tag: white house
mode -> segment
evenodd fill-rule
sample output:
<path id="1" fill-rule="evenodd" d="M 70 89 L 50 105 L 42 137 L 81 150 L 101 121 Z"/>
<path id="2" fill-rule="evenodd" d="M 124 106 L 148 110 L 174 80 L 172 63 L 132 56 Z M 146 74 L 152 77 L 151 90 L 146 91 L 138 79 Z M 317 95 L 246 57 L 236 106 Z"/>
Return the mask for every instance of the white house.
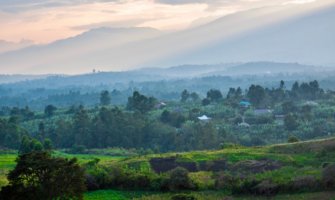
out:
<path id="1" fill-rule="evenodd" d="M 198 117 L 199 120 L 204 121 L 209 121 L 211 118 L 205 115 L 201 115 L 203 116 Z"/>

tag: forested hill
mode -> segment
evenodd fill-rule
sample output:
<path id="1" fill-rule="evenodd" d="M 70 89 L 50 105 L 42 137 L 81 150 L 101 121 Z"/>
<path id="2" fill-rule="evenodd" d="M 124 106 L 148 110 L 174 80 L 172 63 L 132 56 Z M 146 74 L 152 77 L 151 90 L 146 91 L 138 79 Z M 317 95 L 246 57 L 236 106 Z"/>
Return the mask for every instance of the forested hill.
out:
<path id="1" fill-rule="evenodd" d="M 131 82 L 155 81 L 164 80 L 179 79 L 200 77 L 216 75 L 227 76 L 258 75 L 297 74 L 298 73 L 311 75 L 316 72 L 330 71 L 330 68 L 292 63 L 257 62 L 253 62 L 251 63 L 236 63 L 205 65 L 184 65 L 167 68 L 144 68 L 139 70 L 135 70 L 114 72 L 99 72 L 99 71 L 87 74 L 79 75 L 51 75 L 29 76 L 13 76 L 12 80 L 7 77 L 11 76 L 4 76 L 0 77 L 0 83 L 12 83 L 6 86 L 7 87 L 35 88 L 43 86 L 46 88 L 56 88 L 70 86 L 95 86 L 99 85 L 124 84 Z M 13 83 L 16 79 L 17 83 Z M 23 77 L 20 80 L 19 77 Z"/>

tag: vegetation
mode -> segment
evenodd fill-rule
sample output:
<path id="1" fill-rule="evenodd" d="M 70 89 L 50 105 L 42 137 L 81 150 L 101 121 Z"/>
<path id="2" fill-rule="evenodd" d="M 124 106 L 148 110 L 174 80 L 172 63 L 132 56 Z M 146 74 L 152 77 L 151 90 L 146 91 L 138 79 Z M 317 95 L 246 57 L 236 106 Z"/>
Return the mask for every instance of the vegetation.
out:
<path id="1" fill-rule="evenodd" d="M 2 188 L 0 195 L 1 199 L 15 200 L 26 199 L 43 199 L 47 200 L 56 199 L 83 199 L 83 192 L 85 191 L 84 176 L 84 172 L 76 162 L 76 159 L 69 160 L 62 158 L 52 158 L 48 152 L 31 152 L 29 153 L 20 155 L 17 160 L 17 165 L 8 175 L 9 185 Z"/>
<path id="2" fill-rule="evenodd" d="M 0 144 L 3 154 L 0 155 L 0 175 L 3 194 L 19 200 L 26 191 L 34 191 L 31 198 L 39 199 L 72 198 L 83 199 L 82 193 L 85 187 L 90 191 L 85 198 L 96 198 L 94 191 L 99 190 L 107 196 L 113 195 L 119 199 L 156 199 L 160 197 L 170 199 L 205 199 L 204 191 L 209 191 L 208 198 L 215 198 L 240 195 L 255 195 L 266 196 L 310 192 L 326 192 L 334 189 L 335 139 L 329 139 L 335 131 L 334 105 L 335 93 L 321 89 L 317 81 L 294 83 L 291 89 L 286 89 L 285 82 L 281 81 L 278 87 L 269 89 L 253 83 L 246 92 L 239 88 L 231 88 L 225 97 L 219 89 L 209 89 L 203 100 L 196 92 L 181 91 L 179 101 L 163 101 L 136 91 L 128 99 L 127 106 L 112 106 L 113 93 L 105 90 L 100 93 L 100 106 L 88 107 L 74 105 L 67 109 L 49 104 L 42 113 L 25 108 L 12 107 L 0 120 Z M 16 166 L 14 161 L 19 153 Z M 73 178 L 64 180 L 64 176 Z M 286 142 L 287 144 L 275 145 Z M 72 188 L 67 185 L 76 186 Z"/>

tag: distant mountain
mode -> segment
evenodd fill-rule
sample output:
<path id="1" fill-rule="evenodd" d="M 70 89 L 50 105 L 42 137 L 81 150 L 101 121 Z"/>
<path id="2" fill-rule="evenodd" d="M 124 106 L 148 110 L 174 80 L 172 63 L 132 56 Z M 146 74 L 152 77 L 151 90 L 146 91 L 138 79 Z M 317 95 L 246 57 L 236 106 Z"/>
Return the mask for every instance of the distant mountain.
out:
<path id="1" fill-rule="evenodd" d="M 4 73 L 55 73 L 78 73 L 89 72 L 95 69 L 99 70 L 102 63 L 106 64 L 106 60 L 101 60 L 91 52 L 100 52 L 108 57 L 108 53 L 103 51 L 111 47 L 120 48 L 122 45 L 157 36 L 160 32 L 154 29 L 148 28 L 99 28 L 97 29 L 93 29 L 78 36 L 54 42 L 50 44 L 44 45 L 33 46 L 13 52 L 8 52 L 0 55 L 0 69 L 6 66 L 5 70 L 0 70 L 0 73 L 4 71 Z M 107 60 L 107 62 L 112 64 L 111 60 Z"/>
<path id="2" fill-rule="evenodd" d="M 163 33 L 153 29 L 145 28 L 113 29 L 107 28 L 95 29 L 75 37 L 58 41 L 48 45 L 32 47 L 0 55 L 0 73 L 78 73 L 89 72 L 93 69 L 104 71 L 132 69 L 147 67 L 163 67 L 187 64 L 196 65 L 204 65 L 210 63 L 230 63 L 266 61 L 290 63 L 301 63 L 305 64 L 335 66 L 335 58 L 333 54 L 335 50 L 335 1 L 318 1 L 313 3 L 298 5 L 290 5 L 263 8 L 241 12 L 226 16 L 205 25 L 181 31 L 169 33 Z"/>
<path id="3" fill-rule="evenodd" d="M 4 40 L 0 40 L 0 54 L 3 53 L 7 52 L 12 51 L 18 50 L 26 47 L 34 45 L 33 44 L 33 42 L 29 40 L 23 40 L 17 43 L 5 41 Z"/>
<path id="4" fill-rule="evenodd" d="M 47 77 L 51 75 L 1 75 L 0 73 L 0 84 L 6 84 L 20 82 L 29 81 L 38 79 L 42 79 Z"/>
<path id="5" fill-rule="evenodd" d="M 235 76 L 254 75 L 275 75 L 281 73 L 286 74 L 303 73 L 307 73 L 312 74 L 314 70 L 315 71 L 325 71 L 329 70 L 328 68 L 312 66 L 313 65 L 304 65 L 296 63 L 284 63 L 264 62 L 249 62 L 251 63 L 246 63 L 230 67 L 227 68 L 221 71 L 220 70 L 210 73 L 206 74 L 206 76 L 215 75 Z"/>
<path id="6" fill-rule="evenodd" d="M 25 89 L 42 87 L 49 88 L 55 88 L 75 86 L 88 86 L 111 85 L 122 85 L 126 87 L 132 83 L 146 82 L 170 80 L 191 79 L 191 78 L 217 76 L 229 76 L 233 77 L 237 76 L 254 75 L 277 75 L 281 73 L 286 74 L 303 73 L 312 75 L 315 72 L 320 72 L 320 70 L 330 70 L 324 68 L 294 63 L 255 62 L 251 63 L 240 63 L 228 64 L 206 65 L 184 65 L 165 68 L 146 68 L 135 70 L 115 72 L 101 72 L 78 75 L 54 75 L 36 76 L 13 75 L 13 76 L 0 76 L 0 83 L 12 83 L 15 77 L 18 82 L 7 85 L 8 86 L 14 86 L 17 88 L 25 88 Z M 11 81 L 9 81 L 9 77 L 13 77 Z"/>

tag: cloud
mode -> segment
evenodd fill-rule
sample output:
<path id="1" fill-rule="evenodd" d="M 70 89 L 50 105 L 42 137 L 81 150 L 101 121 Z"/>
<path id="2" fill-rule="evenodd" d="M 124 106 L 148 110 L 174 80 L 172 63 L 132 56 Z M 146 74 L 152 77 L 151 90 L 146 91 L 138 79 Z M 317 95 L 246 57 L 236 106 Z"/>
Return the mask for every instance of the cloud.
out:
<path id="1" fill-rule="evenodd" d="M 130 19 L 128 20 L 110 21 L 99 22 L 97 23 L 88 24 L 77 26 L 71 27 L 72 29 L 77 30 L 84 30 L 84 31 L 97 28 L 104 27 L 118 27 L 116 28 L 125 27 L 135 27 L 144 22 L 143 21 L 142 19 Z"/>
<path id="2" fill-rule="evenodd" d="M 6 0 L 2 1 L 0 0 L 0 10 L 4 12 L 14 12 L 14 13 L 32 10 L 47 8 L 60 7 L 77 5 L 104 2 L 118 2 L 122 0 L 61 0 L 63 1 L 55 0 L 9 0 L 11 1 Z"/>
<path id="3" fill-rule="evenodd" d="M 214 19 L 228 14 L 260 7 L 281 5 L 289 0 L 189 0 L 0 0 L 0 39 L 17 42 L 24 38 L 30 39 L 40 43 L 48 43 L 52 41 L 77 35 L 92 28 L 99 28 L 99 26 L 116 27 L 128 27 L 132 26 L 143 27 L 150 27 L 163 30 L 174 30 L 183 29 L 195 25 L 204 23 L 206 19 Z M 310 0 L 298 0 L 301 1 L 312 1 Z"/>

